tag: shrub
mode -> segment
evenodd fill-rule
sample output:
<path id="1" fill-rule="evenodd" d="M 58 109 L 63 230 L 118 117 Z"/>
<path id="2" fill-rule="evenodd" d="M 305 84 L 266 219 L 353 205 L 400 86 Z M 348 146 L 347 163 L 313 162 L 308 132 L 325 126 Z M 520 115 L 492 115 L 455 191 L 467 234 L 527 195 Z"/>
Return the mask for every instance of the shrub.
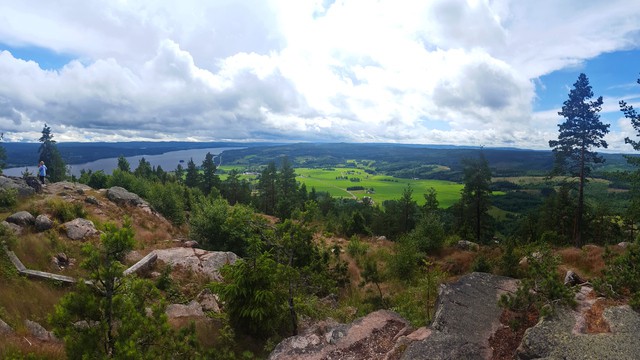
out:
<path id="1" fill-rule="evenodd" d="M 474 261 L 472 265 L 472 270 L 473 272 L 477 272 L 490 273 L 492 269 L 492 265 L 491 264 L 485 255 L 481 254 L 474 260 Z"/>
<path id="2" fill-rule="evenodd" d="M 574 289 L 565 286 L 557 271 L 557 267 L 559 263 L 558 257 L 552 254 L 551 249 L 547 246 L 543 246 L 538 251 L 538 255 L 534 256 L 530 254 L 528 266 L 518 288 L 514 294 L 503 294 L 500 299 L 500 305 L 515 311 L 526 312 L 535 309 L 543 316 L 552 314 L 557 306 L 566 305 L 571 306 L 575 306 Z"/>
<path id="3" fill-rule="evenodd" d="M 83 218 L 87 216 L 87 213 L 82 204 L 78 203 L 71 203 L 56 199 L 54 199 L 47 202 L 53 217 L 59 221 L 64 223 L 73 220 L 77 218 Z"/>
<path id="4" fill-rule="evenodd" d="M 635 243 L 629 244 L 626 250 L 618 256 L 614 256 L 607 247 L 604 257 L 606 266 L 602 279 L 596 282 L 596 288 L 600 291 L 610 296 L 617 297 L 629 296 L 629 304 L 636 310 L 640 309 L 640 242 L 636 241 Z"/>
<path id="5" fill-rule="evenodd" d="M 165 184 L 157 183 L 152 183 L 149 187 L 147 199 L 154 209 L 161 213 L 166 218 L 176 225 L 182 225 L 185 221 L 185 204 L 183 195 L 184 191 L 183 186 L 176 183 L 169 183 Z"/>
<path id="6" fill-rule="evenodd" d="M 98 171 L 91 173 L 91 174 L 87 183 L 89 186 L 95 189 L 101 189 L 106 188 L 108 177 L 104 172 L 103 170 L 98 170 Z"/>
<path id="7" fill-rule="evenodd" d="M 366 243 L 362 242 L 358 236 L 354 235 L 350 239 L 347 246 L 347 253 L 354 258 L 357 258 L 365 255 L 369 247 Z"/>
<path id="8" fill-rule="evenodd" d="M 0 208 L 9 209 L 14 207 L 17 203 L 17 195 L 18 193 L 16 189 L 0 189 Z"/>

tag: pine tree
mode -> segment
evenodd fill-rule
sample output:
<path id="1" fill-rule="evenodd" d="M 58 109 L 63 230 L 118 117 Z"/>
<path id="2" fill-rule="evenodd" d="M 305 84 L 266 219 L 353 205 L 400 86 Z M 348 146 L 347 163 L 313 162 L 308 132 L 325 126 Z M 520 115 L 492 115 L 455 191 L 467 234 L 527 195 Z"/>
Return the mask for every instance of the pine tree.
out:
<path id="1" fill-rule="evenodd" d="M 482 151 L 478 159 L 464 159 L 464 186 L 461 200 L 463 208 L 464 220 L 466 227 L 471 229 L 475 237 L 476 243 L 487 242 L 492 234 L 492 219 L 488 212 L 490 207 L 490 198 L 491 192 L 490 188 L 491 180 L 491 172 L 487 161 Z"/>
<path id="2" fill-rule="evenodd" d="M 121 154 L 118 158 L 118 165 L 117 163 L 118 169 L 119 169 L 124 172 L 130 172 L 130 165 L 127 159 L 122 155 Z"/>
<path id="3" fill-rule="evenodd" d="M 201 184 L 202 190 L 205 195 L 209 194 L 213 188 L 220 188 L 220 179 L 215 173 L 217 169 L 213 159 L 214 159 L 213 155 L 209 151 L 206 155 L 201 167 L 203 171 L 202 179 Z"/>
<path id="4" fill-rule="evenodd" d="M 86 259 L 81 266 L 89 272 L 90 282 L 79 281 L 75 290 L 65 295 L 56 306 L 55 311 L 50 320 L 54 327 L 54 333 L 64 340 L 68 359 L 102 359 L 106 358 L 127 359 L 155 359 L 196 358 L 198 349 L 193 328 L 177 334 L 169 325 L 165 313 L 165 304 L 159 291 L 149 281 L 122 274 L 125 268 L 122 263 L 126 255 L 135 245 L 134 234 L 129 221 L 121 228 L 107 224 L 99 247 L 87 243 L 83 249 Z"/>
<path id="5" fill-rule="evenodd" d="M 201 181 L 199 172 L 192 158 L 191 158 L 187 164 L 187 168 L 186 172 L 185 183 L 186 186 L 191 188 L 195 188 L 199 186 Z"/>
<path id="6" fill-rule="evenodd" d="M 134 175 L 135 175 L 140 178 L 147 179 L 151 179 L 154 172 L 151 165 L 149 161 L 147 161 L 143 156 L 139 161 L 138 167 L 134 170 Z"/>
<path id="7" fill-rule="evenodd" d="M 279 174 L 276 178 L 277 194 L 277 202 L 276 206 L 277 210 L 277 215 L 282 219 L 290 218 L 293 211 L 296 208 L 299 198 L 297 182 L 295 176 L 295 170 L 291 165 L 286 155 L 282 160 Z"/>
<path id="8" fill-rule="evenodd" d="M 67 170 L 66 165 L 57 147 L 56 141 L 53 138 L 50 127 L 49 128 L 46 123 L 42 131 L 42 135 L 38 141 L 42 143 L 39 149 L 39 161 L 43 161 L 47 167 L 47 175 L 52 183 L 65 180 L 67 176 Z"/>
<path id="9" fill-rule="evenodd" d="M 265 214 L 274 215 L 276 210 L 277 188 L 276 183 L 278 174 L 276 166 L 274 162 L 270 162 L 264 170 L 263 170 L 259 179 L 258 186 L 260 193 L 260 208 Z"/>
<path id="10" fill-rule="evenodd" d="M 609 131 L 610 125 L 601 123 L 599 114 L 603 103 L 601 95 L 594 101 L 589 101 L 594 95 L 586 75 L 581 73 L 569 94 L 569 98 L 565 101 L 562 110 L 558 114 L 564 117 L 565 121 L 558 125 L 559 129 L 558 140 L 550 140 L 548 145 L 552 148 L 556 161 L 556 173 L 567 173 L 578 178 L 578 201 L 575 219 L 574 242 L 576 247 L 583 246 L 582 227 L 584 207 L 584 186 L 594 164 L 604 162 L 603 158 L 591 149 L 595 148 L 607 148 L 608 144 L 603 138 Z"/>

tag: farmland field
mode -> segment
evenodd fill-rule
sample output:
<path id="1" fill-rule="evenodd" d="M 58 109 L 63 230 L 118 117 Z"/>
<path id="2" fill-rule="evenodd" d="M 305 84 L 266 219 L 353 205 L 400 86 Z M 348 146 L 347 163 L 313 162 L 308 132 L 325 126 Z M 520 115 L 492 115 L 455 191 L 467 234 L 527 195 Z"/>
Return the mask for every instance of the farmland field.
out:
<path id="1" fill-rule="evenodd" d="M 440 206 L 445 208 L 451 205 L 460 198 L 460 192 L 464 185 L 448 181 L 436 180 L 420 180 L 404 179 L 381 175 L 371 175 L 360 169 L 348 168 L 330 168 L 326 169 L 306 168 L 296 168 L 297 179 L 300 183 L 304 183 L 309 191 L 313 187 L 318 191 L 325 191 L 336 197 L 356 198 L 361 199 L 365 196 L 369 196 L 377 205 L 386 200 L 395 200 L 401 197 L 404 189 L 410 184 L 413 190 L 413 199 L 422 205 L 425 201 L 423 195 L 429 187 L 433 187 L 436 191 Z M 362 187 L 366 190 L 356 190 L 346 191 L 350 187 Z"/>

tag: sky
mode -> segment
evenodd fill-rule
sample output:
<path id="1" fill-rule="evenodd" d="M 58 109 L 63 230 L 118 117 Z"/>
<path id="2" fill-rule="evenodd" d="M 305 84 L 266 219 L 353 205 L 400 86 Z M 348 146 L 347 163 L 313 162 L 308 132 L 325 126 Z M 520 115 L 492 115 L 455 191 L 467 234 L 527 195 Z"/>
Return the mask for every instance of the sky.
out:
<path id="1" fill-rule="evenodd" d="M 619 110 L 618 100 L 640 105 L 640 11 L 640 1 L 552 0 L 209 0 L 70 0 L 64 1 L 0 0 L 0 129 L 6 141 L 37 141 L 45 124 L 49 125 L 56 141 L 194 141 L 379 142 L 549 149 L 548 141 L 557 138 L 557 125 L 564 120 L 558 114 L 580 72 L 589 77 L 595 97 L 603 96 L 602 121 L 611 124 L 608 151 L 633 152 L 623 139 L 637 134 Z"/>

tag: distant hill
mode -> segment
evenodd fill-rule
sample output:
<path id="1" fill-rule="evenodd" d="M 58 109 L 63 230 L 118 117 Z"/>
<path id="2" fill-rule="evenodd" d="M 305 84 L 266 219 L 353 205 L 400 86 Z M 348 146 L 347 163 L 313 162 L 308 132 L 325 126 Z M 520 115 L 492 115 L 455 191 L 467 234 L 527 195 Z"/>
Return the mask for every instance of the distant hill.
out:
<path id="1" fill-rule="evenodd" d="M 480 147 L 437 145 L 361 143 L 297 143 L 293 144 L 248 147 L 243 149 L 224 151 L 225 165 L 253 166 L 264 164 L 270 161 L 278 162 L 282 156 L 287 156 L 296 167 L 321 167 L 342 165 L 348 160 L 370 160 L 375 162 L 374 166 L 376 171 L 404 178 L 422 178 L 460 180 L 463 159 L 478 157 Z M 482 150 L 491 167 L 494 176 L 546 175 L 552 170 L 554 159 L 551 151 L 534 150 L 511 148 L 486 148 Z M 630 168 L 622 154 L 602 154 L 606 160 L 604 164 L 597 166 L 596 171 L 606 171 L 625 170 Z M 446 171 L 434 171 L 433 164 L 450 168 Z"/>
<path id="2" fill-rule="evenodd" d="M 117 157 L 121 155 L 125 156 L 146 155 L 155 155 L 173 151 L 204 148 L 223 147 L 243 147 L 248 146 L 265 145 L 261 143 L 217 142 L 97 142 L 92 143 L 78 142 L 62 142 L 57 144 L 63 158 L 67 164 L 80 164 L 100 159 Z M 7 167 L 17 167 L 33 165 L 37 162 L 38 154 L 40 143 L 3 143 L 7 156 Z"/>
<path id="3" fill-rule="evenodd" d="M 106 158 L 112 158 L 120 156 L 155 155 L 172 151 L 219 147 L 242 147 L 242 149 L 224 151 L 224 163 L 230 165 L 255 166 L 278 160 L 283 156 L 287 156 L 294 165 L 300 167 L 317 167 L 344 165 L 347 160 L 374 160 L 376 171 L 400 177 L 413 178 L 450 179 L 459 180 L 462 168 L 462 159 L 477 157 L 481 148 L 467 146 L 375 143 L 297 143 L 293 144 L 271 143 L 215 142 L 98 142 L 94 143 L 74 142 L 58 143 L 58 147 L 66 164 L 79 164 Z M 488 148 L 484 147 L 483 151 L 495 176 L 538 175 L 547 174 L 553 166 L 553 159 L 551 151 L 546 151 L 511 148 Z M 19 167 L 33 165 L 37 160 L 40 143 L 3 143 L 7 156 L 7 167 Z M 607 162 L 598 166 L 597 171 L 608 171 L 625 170 L 630 168 L 622 154 L 603 154 Z M 449 169 L 446 171 L 435 171 L 432 165 L 439 165 Z"/>

